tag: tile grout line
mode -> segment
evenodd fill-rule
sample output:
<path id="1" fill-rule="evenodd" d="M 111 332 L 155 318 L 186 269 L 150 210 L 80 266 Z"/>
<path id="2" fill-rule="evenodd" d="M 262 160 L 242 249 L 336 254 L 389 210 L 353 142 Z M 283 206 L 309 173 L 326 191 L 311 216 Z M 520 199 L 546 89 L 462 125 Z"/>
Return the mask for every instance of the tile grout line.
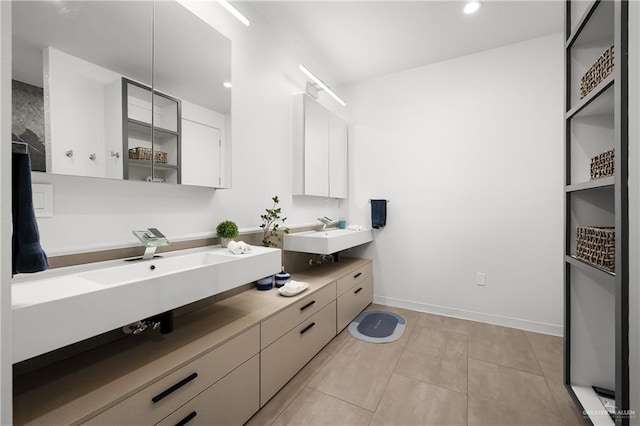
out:
<path id="1" fill-rule="evenodd" d="M 536 376 L 545 378 L 544 374 L 539 374 L 529 371 L 524 370 L 514 367 L 498 364 L 494 362 L 481 359 L 472 357 L 468 358 L 471 359 L 475 361 L 483 362 L 489 364 L 499 367 L 505 368 L 511 370 L 517 371 L 523 373 L 530 374 Z"/>
<path id="2" fill-rule="evenodd" d="M 329 354 L 327 359 L 308 379 L 300 389 L 293 393 L 288 403 L 284 404 L 281 409 L 277 411 L 272 420 L 268 422 L 267 426 L 272 425 L 284 412 L 300 395 L 305 389 L 313 390 L 317 391 L 316 389 L 309 387 L 309 385 L 313 379 L 322 371 L 342 348 L 348 343 L 349 339 L 347 339 L 337 350 L 335 353 Z M 317 357 L 320 352 L 317 353 L 305 366 L 305 367 L 312 361 Z M 322 348 L 324 349 L 329 343 Z M 296 375 L 300 373 L 299 371 Z M 270 402 L 269 400 L 267 404 Z"/>
<path id="3" fill-rule="evenodd" d="M 551 385 L 549 379 L 545 373 L 541 365 L 536 352 L 532 344 L 528 334 L 525 331 L 525 335 L 538 364 L 539 367 L 543 374 L 547 388 L 551 397 L 552 398 L 560 416 L 564 420 L 563 411 L 560 406 L 557 397 L 556 399 L 551 389 Z"/>
<path id="4" fill-rule="evenodd" d="M 468 394 L 463 391 L 461 391 L 445 387 L 444 386 L 428 382 L 424 380 L 406 375 L 401 373 L 395 372 L 393 374 L 418 382 L 425 384 L 432 387 L 436 387 L 436 388 L 462 395 L 466 395 Z M 468 389 L 468 384 L 467 386 L 467 391 Z"/>
<path id="5" fill-rule="evenodd" d="M 409 341 L 415 332 L 417 328 L 414 322 L 411 332 L 407 337 L 407 341 L 404 343 L 404 347 L 398 356 L 392 369 L 386 384 L 385 385 L 376 404 L 372 417 L 369 423 L 369 426 L 374 419 L 376 412 L 377 412 L 383 397 L 385 393 L 394 374 L 396 374 L 395 372 L 400 359 L 407 349 Z M 405 331 L 408 324 L 409 320 L 406 318 Z M 417 323 L 417 319 L 415 322 Z"/>

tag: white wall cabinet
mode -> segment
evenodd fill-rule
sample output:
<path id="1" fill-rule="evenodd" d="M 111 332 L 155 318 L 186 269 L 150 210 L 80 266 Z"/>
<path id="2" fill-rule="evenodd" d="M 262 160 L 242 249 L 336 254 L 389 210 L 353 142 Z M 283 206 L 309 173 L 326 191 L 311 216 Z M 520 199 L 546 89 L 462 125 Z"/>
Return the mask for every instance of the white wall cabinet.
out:
<path id="1" fill-rule="evenodd" d="M 332 113 L 306 94 L 300 94 L 293 97 L 293 153 L 294 157 L 293 178 L 293 195 L 302 195 L 319 196 L 335 198 L 347 198 L 347 187 L 348 165 L 347 161 L 348 147 L 348 130 L 346 122 Z"/>
<path id="2" fill-rule="evenodd" d="M 182 184 L 187 185 L 201 186 L 219 188 L 229 187 L 230 177 L 225 175 L 226 168 L 225 163 L 226 150 L 228 149 L 226 116 L 217 112 L 188 101 L 182 100 Z"/>

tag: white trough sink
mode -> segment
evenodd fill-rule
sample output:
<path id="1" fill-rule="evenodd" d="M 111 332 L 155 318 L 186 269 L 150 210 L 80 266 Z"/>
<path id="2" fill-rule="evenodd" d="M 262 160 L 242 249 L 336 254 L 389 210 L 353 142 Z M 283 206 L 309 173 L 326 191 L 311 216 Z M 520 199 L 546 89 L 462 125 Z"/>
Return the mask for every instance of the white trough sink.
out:
<path id="1" fill-rule="evenodd" d="M 158 258 L 130 262 L 119 260 L 55 269 L 33 274 L 22 274 L 15 276 L 12 283 L 13 341 L 13 363 L 18 362 L 100 334 L 157 314 L 200 300 L 278 272 L 281 267 L 281 250 L 254 246 L 250 254 L 236 255 L 218 246 L 165 253 Z"/>
<path id="2" fill-rule="evenodd" d="M 354 231 L 346 229 L 331 229 L 322 231 L 309 231 L 285 235 L 284 244 L 284 250 L 318 254 L 331 254 L 373 241 L 373 230 Z"/>

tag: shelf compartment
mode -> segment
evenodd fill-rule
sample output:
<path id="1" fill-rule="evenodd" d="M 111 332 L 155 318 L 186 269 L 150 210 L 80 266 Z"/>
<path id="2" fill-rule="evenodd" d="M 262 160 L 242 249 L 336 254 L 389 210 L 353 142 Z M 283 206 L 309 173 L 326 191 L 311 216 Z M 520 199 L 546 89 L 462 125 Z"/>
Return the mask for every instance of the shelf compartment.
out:
<path id="1" fill-rule="evenodd" d="M 566 45 L 568 47 L 572 45 L 576 38 L 581 32 L 589 19 L 594 12 L 599 0 L 593 0 L 590 2 L 585 1 L 579 2 L 575 1 L 571 2 L 571 20 L 570 24 L 571 34 L 568 35 Z M 577 6 L 581 6 L 579 11 Z"/>
<path id="2" fill-rule="evenodd" d="M 574 49 L 585 48 L 589 48 L 605 40 L 610 40 L 609 47 L 613 44 L 614 33 L 613 29 L 614 19 L 614 2 L 607 0 L 593 1 L 587 8 L 581 18 L 579 25 L 567 42 L 566 46 Z"/>
<path id="3" fill-rule="evenodd" d="M 615 277 L 609 276 L 605 279 L 600 271 L 585 264 L 585 269 L 578 263 L 570 263 L 567 269 L 568 284 L 566 290 L 570 305 L 569 319 L 568 323 L 570 328 L 566 331 L 569 341 L 571 357 L 571 362 L 569 366 L 569 384 L 591 388 L 593 386 L 609 389 L 615 389 L 615 352 L 616 348 L 615 323 L 615 296 L 616 292 Z"/>
<path id="4" fill-rule="evenodd" d="M 565 192 L 569 193 L 574 192 L 593 189 L 606 188 L 612 188 L 615 184 L 615 176 L 608 177 L 587 181 L 577 183 L 568 185 L 565 188 Z"/>
<path id="5" fill-rule="evenodd" d="M 572 385 L 571 390 L 582 406 L 587 416 L 594 426 L 615 426 L 615 423 L 606 411 L 605 407 L 602 404 L 595 391 L 591 387 L 585 386 Z"/>
<path id="6" fill-rule="evenodd" d="M 615 196 L 614 186 L 596 188 L 586 191 L 578 191 L 565 194 L 567 198 L 567 238 L 566 253 L 576 253 L 576 226 L 583 226 L 610 227 L 615 227 L 614 194 Z"/>
<path id="7" fill-rule="evenodd" d="M 615 144 L 615 121 L 613 108 L 614 100 L 614 87 L 612 83 L 605 89 L 599 92 L 599 96 L 586 105 L 567 121 L 567 130 L 569 139 L 568 146 L 570 156 L 568 164 L 569 170 L 567 184 L 586 182 L 591 180 L 590 169 L 591 160 L 596 156 L 614 148 Z"/>
<path id="8" fill-rule="evenodd" d="M 581 102 L 580 93 L 580 82 L 586 71 L 593 66 L 604 52 L 614 45 L 614 64 L 619 64 L 622 59 L 618 46 L 615 46 L 613 26 L 614 20 L 614 1 L 599 1 L 594 4 L 593 9 L 587 20 L 576 34 L 566 45 L 569 71 L 568 80 L 568 94 L 570 94 L 570 109 Z"/>

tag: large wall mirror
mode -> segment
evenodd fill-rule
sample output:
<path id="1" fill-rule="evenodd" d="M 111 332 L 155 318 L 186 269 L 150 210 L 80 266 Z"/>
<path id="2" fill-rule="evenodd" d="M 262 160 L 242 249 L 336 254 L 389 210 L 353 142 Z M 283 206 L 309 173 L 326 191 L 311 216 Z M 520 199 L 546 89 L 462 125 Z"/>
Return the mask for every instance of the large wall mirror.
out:
<path id="1" fill-rule="evenodd" d="M 13 111 L 12 140 L 28 143 L 33 170 L 46 173 L 215 187 L 227 187 L 231 113 L 231 41 L 175 1 L 75 1 L 15 1 L 12 6 L 12 79 Z"/>

